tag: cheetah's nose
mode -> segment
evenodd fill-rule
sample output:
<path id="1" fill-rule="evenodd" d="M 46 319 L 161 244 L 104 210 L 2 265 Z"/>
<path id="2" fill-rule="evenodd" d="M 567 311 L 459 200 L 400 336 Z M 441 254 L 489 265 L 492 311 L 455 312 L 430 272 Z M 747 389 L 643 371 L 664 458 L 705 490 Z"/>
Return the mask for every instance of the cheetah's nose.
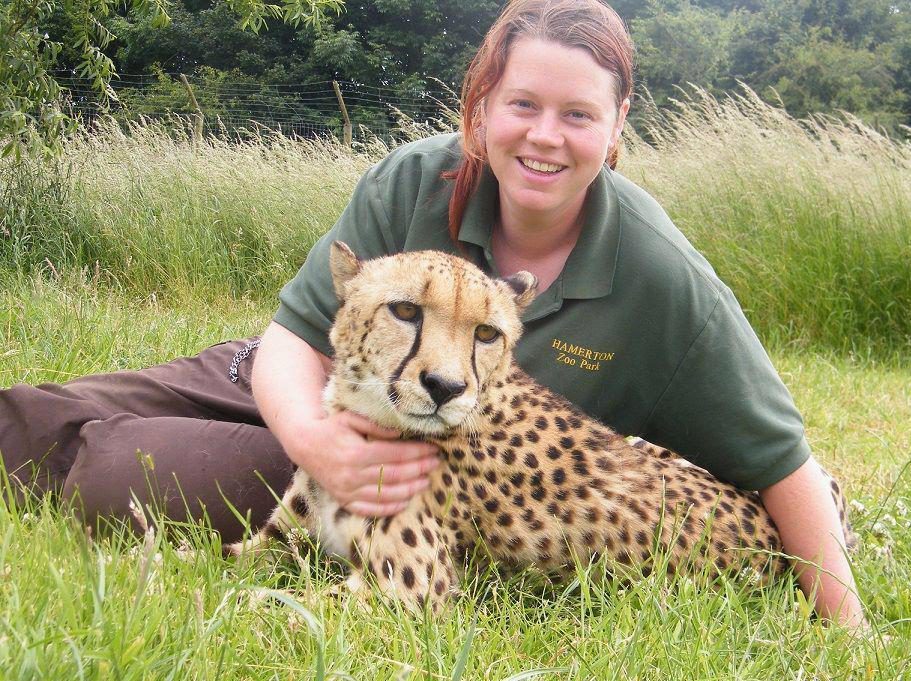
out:
<path id="1" fill-rule="evenodd" d="M 449 381 L 437 375 L 422 371 L 420 374 L 420 381 L 438 407 L 440 407 L 447 402 L 460 395 L 465 391 L 467 384 L 463 382 L 459 382 Z"/>

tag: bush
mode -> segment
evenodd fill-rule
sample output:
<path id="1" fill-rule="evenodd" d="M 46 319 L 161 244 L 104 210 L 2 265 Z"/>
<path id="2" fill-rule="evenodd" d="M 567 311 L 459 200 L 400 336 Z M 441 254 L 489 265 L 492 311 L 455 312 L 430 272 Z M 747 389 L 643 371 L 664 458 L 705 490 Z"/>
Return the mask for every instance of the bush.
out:
<path id="1" fill-rule="evenodd" d="M 892 141 L 849 115 L 799 121 L 762 101 L 746 88 L 741 95 L 719 100 L 696 89 L 672 112 L 643 127 L 650 144 L 631 134 L 631 151 L 619 169 L 656 196 L 679 227 L 705 255 L 737 295 L 758 332 L 766 342 L 822 348 L 875 357 L 911 355 L 911 233 L 911 143 Z"/>

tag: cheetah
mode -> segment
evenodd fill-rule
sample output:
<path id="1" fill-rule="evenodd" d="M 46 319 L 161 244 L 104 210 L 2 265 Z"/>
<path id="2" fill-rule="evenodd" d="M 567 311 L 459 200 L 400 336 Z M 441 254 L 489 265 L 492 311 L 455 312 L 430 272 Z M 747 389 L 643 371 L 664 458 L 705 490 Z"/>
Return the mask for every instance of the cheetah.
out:
<path id="1" fill-rule="evenodd" d="M 430 485 L 396 515 L 379 519 L 356 516 L 342 508 L 300 468 L 266 525 L 252 539 L 226 547 L 233 555 L 264 548 L 272 538 L 285 538 L 297 525 L 316 538 L 323 549 L 350 562 L 349 587 L 361 590 L 367 578 L 409 607 L 439 609 L 458 588 L 457 568 L 479 547 L 500 565 L 518 569 L 532 566 L 558 575 L 601 555 L 618 569 L 647 574 L 658 565 L 670 571 L 751 569 L 766 579 L 786 569 L 778 533 L 756 493 L 737 489 L 657 445 L 624 437 L 527 376 L 512 360 L 512 350 L 521 332 L 520 313 L 534 298 L 537 279 L 525 271 L 497 281 L 463 259 L 433 251 L 405 253 L 363 262 L 341 241 L 331 246 L 330 268 L 341 305 L 329 336 L 336 355 L 323 398 L 328 411 L 348 410 L 438 445 L 442 462 L 430 475 Z M 849 542 L 853 543 L 839 486 L 833 479 L 831 486 Z"/>

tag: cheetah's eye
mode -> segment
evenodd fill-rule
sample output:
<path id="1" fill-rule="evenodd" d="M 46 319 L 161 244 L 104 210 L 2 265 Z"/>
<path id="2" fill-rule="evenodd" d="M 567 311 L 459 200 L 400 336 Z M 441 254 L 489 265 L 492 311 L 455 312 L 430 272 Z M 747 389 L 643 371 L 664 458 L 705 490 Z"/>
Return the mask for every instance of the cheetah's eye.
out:
<path id="1" fill-rule="evenodd" d="M 500 331 L 489 325 L 483 324 L 476 327 L 475 336 L 480 342 L 490 343 L 500 336 Z"/>
<path id="2" fill-rule="evenodd" d="M 401 320 L 410 322 L 414 321 L 419 317 L 420 309 L 416 304 L 404 301 L 402 302 L 389 303 L 389 308 L 395 317 Z"/>

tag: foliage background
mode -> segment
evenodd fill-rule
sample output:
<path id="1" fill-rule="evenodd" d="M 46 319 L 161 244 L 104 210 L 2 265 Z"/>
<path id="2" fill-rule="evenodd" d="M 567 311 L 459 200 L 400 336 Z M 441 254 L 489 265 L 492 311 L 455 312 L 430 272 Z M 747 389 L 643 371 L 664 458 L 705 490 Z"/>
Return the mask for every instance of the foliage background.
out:
<path id="1" fill-rule="evenodd" d="M 911 122 L 911 0 L 617 0 L 612 4 L 628 24 L 637 48 L 637 91 L 663 108 L 680 95 L 677 87 L 692 83 L 715 95 L 735 89 L 741 80 L 767 101 L 779 102 L 794 116 L 848 110 L 869 124 L 900 136 Z M 458 92 L 463 71 L 483 35 L 504 4 L 503 0 L 357 0 L 348 2 L 340 15 L 329 14 L 317 25 L 289 26 L 273 20 L 259 34 L 240 29 L 238 16 L 225 2 L 217 0 L 173 0 L 168 9 L 172 22 L 164 28 L 153 13 L 114 13 L 103 22 L 116 38 L 108 50 L 118 73 L 132 76 L 185 73 L 202 86 L 215 82 L 248 83 L 301 90 L 307 83 L 336 80 L 382 88 L 389 102 L 411 101 L 421 91 L 438 91 L 443 85 Z M 48 33 L 66 46 L 56 57 L 54 66 L 70 74 L 80 57 L 71 47 L 75 23 L 62 10 L 46 20 Z M 126 82 L 125 106 L 135 113 L 156 113 L 166 101 L 176 110 L 187 110 L 187 97 L 178 85 L 167 99 L 159 86 L 152 101 L 137 95 L 135 84 Z M 379 124 L 375 107 L 352 112 L 355 124 Z M 217 114 L 218 102 L 208 103 Z"/>
<path id="2" fill-rule="evenodd" d="M 652 192 L 736 292 L 804 414 L 814 453 L 870 510 L 852 507 L 863 548 L 852 562 L 874 632 L 862 638 L 812 620 L 807 600 L 787 581 L 757 593 L 734 579 L 712 590 L 658 573 L 631 586 L 600 578 L 586 565 L 566 588 L 543 590 L 531 573 L 506 582 L 490 574 L 465 585 L 468 595 L 442 620 L 413 619 L 376 600 L 365 607 L 337 591 L 338 571 L 315 559 L 254 567 L 225 562 L 207 529 L 161 522 L 158 534 L 93 536 L 49 500 L 0 507 L 0 677 L 25 679 L 326 678 L 693 679 L 817 678 L 906 679 L 911 665 L 911 490 L 908 480 L 911 410 L 907 387 L 911 340 L 911 144 L 900 139 L 909 114 L 909 6 L 907 1 L 618 2 L 639 47 L 641 93 L 647 84 L 657 105 L 627 138 L 621 171 Z M 216 135 L 199 139 L 179 121 L 137 124 L 126 117 L 68 138 L 54 159 L 0 159 L 0 384 L 58 382 L 89 373 L 141 367 L 196 352 L 207 344 L 262 331 L 274 309 L 276 291 L 293 273 L 315 239 L 333 222 L 365 167 L 389 151 L 379 139 L 365 137 L 353 151 L 329 140 L 295 139 L 265 131 L 238 140 Z M 268 97 L 291 99 L 307 83 L 338 79 L 375 88 L 401 103 L 434 86 L 433 75 L 455 88 L 466 58 L 500 5 L 478 0 L 362 0 L 320 27 L 275 25 L 258 35 L 241 31 L 228 5 L 201 0 L 171 2 L 172 24 L 156 30 L 148 13 L 111 13 L 103 23 L 117 37 L 108 51 L 123 78 L 113 83 L 125 113 L 189 108 L 171 73 L 186 72 L 218 111 L 227 111 L 241 88 L 259 87 Z M 66 74 L 80 64 L 72 12 L 48 12 L 28 35 L 0 34 L 4 56 L 44 41 L 61 41 L 62 50 L 44 52 Z M 795 116 L 847 108 L 858 114 L 798 121 L 742 89 L 732 98 L 712 96 L 735 87 L 741 78 L 765 98 L 779 97 Z M 27 0 L 0 0 L 2 13 Z M 65 8 L 106 0 L 66 0 Z M 704 88 L 675 89 L 689 79 Z M 379 108 L 364 106 L 355 121 Z"/>

